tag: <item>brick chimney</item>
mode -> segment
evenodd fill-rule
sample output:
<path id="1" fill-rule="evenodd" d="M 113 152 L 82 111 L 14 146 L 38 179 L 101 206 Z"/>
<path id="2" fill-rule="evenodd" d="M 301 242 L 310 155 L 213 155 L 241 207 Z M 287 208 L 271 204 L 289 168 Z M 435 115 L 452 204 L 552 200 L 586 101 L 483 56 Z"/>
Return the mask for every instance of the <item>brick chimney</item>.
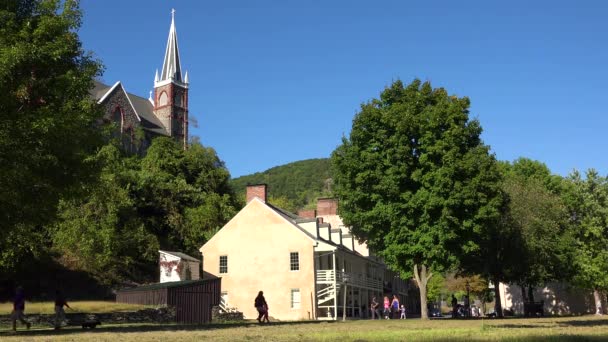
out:
<path id="1" fill-rule="evenodd" d="M 298 211 L 298 216 L 304 218 L 315 218 L 316 216 L 316 210 L 312 209 L 313 210 L 302 210 Z"/>
<path id="2" fill-rule="evenodd" d="M 256 197 L 258 197 L 262 202 L 266 203 L 267 195 L 267 185 L 265 184 L 256 184 L 252 185 L 248 185 L 247 188 L 246 195 L 246 199 L 247 203 L 248 203 Z"/>
<path id="3" fill-rule="evenodd" d="M 319 198 L 317 201 L 317 215 L 321 216 L 326 215 L 337 215 L 337 211 L 338 205 L 337 199 L 331 198 Z"/>

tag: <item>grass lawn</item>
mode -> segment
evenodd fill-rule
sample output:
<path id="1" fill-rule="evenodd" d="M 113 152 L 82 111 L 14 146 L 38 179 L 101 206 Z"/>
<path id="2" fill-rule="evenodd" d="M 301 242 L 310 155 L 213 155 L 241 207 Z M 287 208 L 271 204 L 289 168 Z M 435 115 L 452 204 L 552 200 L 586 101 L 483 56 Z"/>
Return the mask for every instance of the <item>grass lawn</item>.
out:
<path id="1" fill-rule="evenodd" d="M 256 323 L 234 324 L 215 324 L 204 326 L 163 325 L 145 324 L 102 325 L 93 331 L 84 331 L 79 328 L 72 327 L 55 332 L 45 327 L 34 327 L 29 331 L 21 330 L 14 334 L 7 331 L 8 327 L 0 327 L 0 338 L 4 341 L 135 341 L 233 341 L 411 341 L 485 341 L 490 340 L 515 341 L 608 341 L 608 317 L 583 316 L 574 317 L 527 319 L 479 320 L 455 320 L 445 319 L 426 321 L 415 319 L 406 320 L 374 321 L 365 320 L 341 322 L 283 322 L 260 326 Z"/>
<path id="2" fill-rule="evenodd" d="M 144 308 L 146 306 L 129 304 L 117 303 L 109 301 L 76 301 L 72 302 L 68 302 L 75 312 L 94 313 L 110 312 L 129 311 L 135 311 Z M 25 314 L 54 314 L 54 302 L 26 302 L 25 309 Z M 13 303 L 0 303 L 0 315 L 6 315 L 11 313 L 13 308 Z M 66 312 L 70 313 L 70 310 L 66 308 Z"/>

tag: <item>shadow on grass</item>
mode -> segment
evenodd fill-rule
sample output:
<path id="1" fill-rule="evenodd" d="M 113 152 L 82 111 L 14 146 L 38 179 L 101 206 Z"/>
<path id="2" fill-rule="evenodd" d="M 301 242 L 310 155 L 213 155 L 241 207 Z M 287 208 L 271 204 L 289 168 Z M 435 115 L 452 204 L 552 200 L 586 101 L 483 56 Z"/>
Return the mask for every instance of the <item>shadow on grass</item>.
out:
<path id="1" fill-rule="evenodd" d="M 332 321 L 301 321 L 279 322 L 274 322 L 263 324 L 245 321 L 247 322 L 214 323 L 197 325 L 198 324 L 179 324 L 129 323 L 105 325 L 100 325 L 94 329 L 83 329 L 79 326 L 74 326 L 70 325 L 59 330 L 55 330 L 51 327 L 47 329 L 41 328 L 37 326 L 30 330 L 19 328 L 16 334 L 9 330 L 0 330 L 0 340 L 2 337 L 17 336 L 23 337 L 30 336 L 56 336 L 86 333 L 128 333 L 147 332 L 170 331 L 192 331 L 207 330 L 226 329 L 242 327 L 273 326 L 284 326 L 310 324 L 321 324 L 336 323 Z"/>
<path id="2" fill-rule="evenodd" d="M 586 327 L 589 327 L 608 326 L 608 319 L 597 319 L 593 320 L 581 320 L 561 321 L 556 324 L 562 326 Z"/>

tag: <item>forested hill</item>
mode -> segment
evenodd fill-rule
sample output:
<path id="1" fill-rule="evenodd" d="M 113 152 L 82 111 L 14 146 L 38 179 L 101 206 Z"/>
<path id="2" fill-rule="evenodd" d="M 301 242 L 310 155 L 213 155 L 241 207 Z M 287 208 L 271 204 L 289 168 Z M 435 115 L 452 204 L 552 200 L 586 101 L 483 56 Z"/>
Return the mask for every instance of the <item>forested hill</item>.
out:
<path id="1" fill-rule="evenodd" d="M 331 192 L 330 159 L 326 158 L 297 161 L 283 165 L 274 167 L 265 171 L 239 177 L 232 180 L 231 183 L 236 193 L 240 195 L 244 194 L 247 184 L 253 184 L 264 183 L 268 185 L 268 194 L 270 198 L 275 200 L 276 204 L 283 207 L 285 209 L 294 211 L 298 209 L 313 207 L 316 205 L 316 198 L 330 196 Z"/>

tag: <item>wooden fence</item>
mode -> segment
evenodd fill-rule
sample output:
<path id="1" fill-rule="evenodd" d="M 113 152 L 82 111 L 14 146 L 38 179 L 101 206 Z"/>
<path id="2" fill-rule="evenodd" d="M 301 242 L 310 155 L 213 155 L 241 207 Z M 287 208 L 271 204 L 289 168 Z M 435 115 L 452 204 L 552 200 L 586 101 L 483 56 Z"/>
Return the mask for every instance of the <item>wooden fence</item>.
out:
<path id="1" fill-rule="evenodd" d="M 221 278 L 211 279 L 171 282 L 148 285 L 118 291 L 116 297 L 116 301 L 122 303 L 149 305 L 154 305 L 158 306 L 163 305 L 175 307 L 176 311 L 176 322 L 181 323 L 199 324 L 211 322 L 211 308 L 220 304 L 221 290 Z"/>

